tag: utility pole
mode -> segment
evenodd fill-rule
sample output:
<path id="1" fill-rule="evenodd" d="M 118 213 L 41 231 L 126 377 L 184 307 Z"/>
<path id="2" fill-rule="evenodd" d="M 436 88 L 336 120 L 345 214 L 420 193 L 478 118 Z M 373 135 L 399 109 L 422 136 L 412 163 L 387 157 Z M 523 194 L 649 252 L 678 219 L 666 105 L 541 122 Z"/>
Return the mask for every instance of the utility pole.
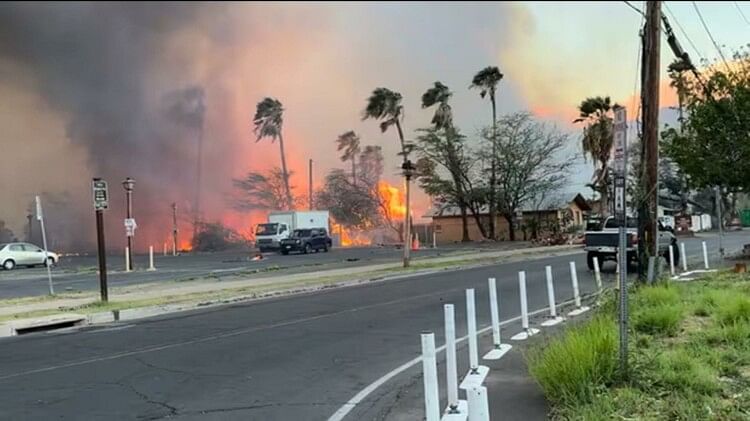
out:
<path id="1" fill-rule="evenodd" d="M 178 232 L 177 223 L 176 208 L 176 204 L 174 201 L 171 206 L 172 207 L 173 231 L 172 229 L 173 239 L 173 246 L 172 250 L 173 252 L 173 256 L 176 256 L 177 247 L 178 243 Z"/>
<path id="2" fill-rule="evenodd" d="M 311 211 L 314 209 L 313 202 L 313 181 L 312 183 L 313 177 L 313 160 L 309 158 L 309 163 L 308 186 L 309 208 Z"/>
<path id="3" fill-rule="evenodd" d="M 108 209 L 108 190 L 106 181 L 97 178 L 93 178 L 92 183 L 94 207 L 96 216 L 97 238 L 97 248 L 99 268 L 100 292 L 101 301 L 106 303 L 108 300 L 108 285 L 107 276 L 106 253 L 104 229 L 103 211 Z"/>
<path id="4" fill-rule="evenodd" d="M 661 1 L 648 1 L 646 11 L 646 20 L 643 33 L 642 76 L 642 94 L 643 132 L 641 156 L 640 188 L 641 196 L 638 200 L 639 277 L 643 278 L 649 256 L 657 256 L 657 241 L 658 235 L 656 222 L 658 207 L 658 134 L 660 49 L 661 21 Z"/>
<path id="5" fill-rule="evenodd" d="M 721 198 L 721 189 L 718 185 L 715 189 L 715 197 L 717 217 L 718 221 L 719 239 L 719 251 L 721 259 L 725 258 L 724 257 L 723 238 L 723 216 Z"/>

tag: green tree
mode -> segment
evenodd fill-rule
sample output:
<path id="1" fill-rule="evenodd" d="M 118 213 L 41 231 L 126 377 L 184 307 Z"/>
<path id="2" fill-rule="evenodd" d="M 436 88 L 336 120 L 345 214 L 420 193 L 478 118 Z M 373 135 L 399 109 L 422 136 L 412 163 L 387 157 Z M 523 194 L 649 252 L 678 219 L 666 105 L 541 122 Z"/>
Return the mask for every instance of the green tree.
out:
<path id="1" fill-rule="evenodd" d="M 448 87 L 438 81 L 422 95 L 422 108 L 429 108 L 435 106 L 435 112 L 432 119 L 434 130 L 427 130 L 417 141 L 422 157 L 439 164 L 451 175 L 451 183 L 444 183 L 438 174 L 435 167 L 423 161 L 418 165 L 424 173 L 420 172 L 420 186 L 432 196 L 441 196 L 446 202 L 458 206 L 461 214 L 462 222 L 462 242 L 470 241 L 468 229 L 467 201 L 464 193 L 465 189 L 463 179 L 465 163 L 462 158 L 462 142 L 463 138 L 453 126 L 453 115 L 449 100 L 453 94 Z M 442 131 L 443 137 L 438 135 L 438 131 Z"/>
<path id="2" fill-rule="evenodd" d="M 489 196 L 489 212 L 490 216 L 489 227 L 489 235 L 492 240 L 496 238 L 495 226 L 496 214 L 496 209 L 497 163 L 495 159 L 497 155 L 497 148 L 495 139 L 497 123 L 496 110 L 496 96 L 497 86 L 504 76 L 496 66 L 488 66 L 476 73 L 473 78 L 470 88 L 479 89 L 481 98 L 489 97 L 491 105 L 492 115 L 492 135 L 490 139 L 492 143 L 492 147 L 490 165 Z"/>
<path id="3" fill-rule="evenodd" d="M 289 181 L 290 175 L 287 166 L 282 133 L 283 119 L 283 107 L 280 101 L 274 98 L 266 97 L 257 104 L 255 115 L 253 119 L 254 129 L 257 141 L 267 137 L 271 139 L 272 142 L 278 139 L 280 148 L 281 168 L 286 198 L 286 203 L 294 203 Z"/>
<path id="4" fill-rule="evenodd" d="M 603 216 L 609 215 L 609 187 L 611 178 L 609 162 L 614 140 L 613 119 L 613 110 L 617 105 L 611 103 L 610 97 L 588 97 L 578 106 L 579 116 L 573 123 L 584 123 L 582 142 L 582 147 L 584 154 L 584 158 L 588 156 L 594 161 L 595 169 L 591 185 L 594 190 L 600 194 L 601 208 Z"/>
<path id="5" fill-rule="evenodd" d="M 343 151 L 343 152 L 340 158 L 342 162 L 351 161 L 351 178 L 354 183 L 356 183 L 356 158 L 360 151 L 360 137 L 353 131 L 348 131 L 338 136 L 336 140 L 337 145 L 337 149 L 339 152 Z"/>

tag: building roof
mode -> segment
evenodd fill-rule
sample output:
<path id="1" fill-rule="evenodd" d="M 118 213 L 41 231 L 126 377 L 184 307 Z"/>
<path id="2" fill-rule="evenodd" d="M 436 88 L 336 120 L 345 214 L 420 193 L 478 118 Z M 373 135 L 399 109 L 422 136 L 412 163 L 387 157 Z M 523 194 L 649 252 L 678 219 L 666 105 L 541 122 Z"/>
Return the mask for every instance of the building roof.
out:
<path id="1" fill-rule="evenodd" d="M 579 193 L 572 197 L 568 196 L 554 196 L 546 197 L 535 203 L 523 205 L 521 209 L 522 212 L 533 212 L 557 210 L 562 208 L 571 203 L 575 203 L 582 211 L 590 211 L 591 207 L 586 199 Z M 453 217 L 460 216 L 460 207 L 448 204 L 441 205 L 435 205 L 424 214 L 423 217 L 435 218 L 433 217 Z M 489 210 L 488 206 L 483 206 L 480 210 L 480 215 L 489 215 Z"/>

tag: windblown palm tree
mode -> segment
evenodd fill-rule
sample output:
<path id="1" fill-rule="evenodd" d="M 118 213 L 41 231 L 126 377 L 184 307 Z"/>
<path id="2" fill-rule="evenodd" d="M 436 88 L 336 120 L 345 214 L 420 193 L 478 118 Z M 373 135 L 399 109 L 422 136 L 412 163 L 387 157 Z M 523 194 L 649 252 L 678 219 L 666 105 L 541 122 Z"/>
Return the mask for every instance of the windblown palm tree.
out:
<path id="1" fill-rule="evenodd" d="M 408 156 L 414 146 L 406 143 L 401 125 L 401 121 L 403 114 L 402 95 L 387 88 L 380 87 L 375 89 L 367 100 L 367 104 L 362 116 L 362 120 L 373 119 L 380 121 L 380 128 L 382 132 L 386 132 L 390 126 L 396 127 L 401 149 L 400 155 L 402 155 L 404 170 L 411 165 Z M 406 206 L 404 229 L 405 234 L 402 239 L 405 242 L 404 247 L 404 268 L 409 265 L 410 220 L 410 173 L 405 173 L 406 183 Z"/>
<path id="2" fill-rule="evenodd" d="M 337 151 L 344 151 L 340 158 L 342 162 L 351 161 L 352 169 L 352 182 L 356 185 L 356 171 L 355 167 L 356 163 L 356 158 L 360 151 L 360 137 L 353 131 L 349 131 L 340 135 L 337 139 Z"/>
<path id="3" fill-rule="evenodd" d="M 492 154 L 491 161 L 489 211 L 490 215 L 489 228 L 489 232 L 490 238 L 495 239 L 496 199 L 497 172 L 496 127 L 496 94 L 497 86 L 502 79 L 503 75 L 496 66 L 489 66 L 476 73 L 469 88 L 479 89 L 481 98 L 489 97 L 491 103 L 493 131 L 492 134 Z"/>
<path id="4" fill-rule="evenodd" d="M 257 104 L 255 115 L 253 119 L 254 127 L 254 132 L 257 137 L 256 142 L 267 137 L 272 141 L 279 140 L 281 161 L 285 192 L 289 208 L 293 207 L 293 200 L 289 183 L 289 173 L 287 167 L 282 133 L 283 119 L 283 107 L 280 101 L 274 98 L 266 97 Z"/>
<path id="5" fill-rule="evenodd" d="M 585 123 L 583 130 L 582 146 L 584 153 L 584 157 L 589 156 L 594 161 L 595 169 L 591 185 L 600 194 L 601 202 L 601 211 L 604 216 L 609 215 L 609 187 L 610 173 L 609 162 L 614 140 L 612 111 L 618 104 L 611 104 L 610 97 L 589 97 L 582 101 L 578 108 L 580 115 L 573 123 Z"/>
<path id="6" fill-rule="evenodd" d="M 432 119 L 432 123 L 437 130 L 444 130 L 447 142 L 446 153 L 448 156 L 447 162 L 451 168 L 449 168 L 457 194 L 456 193 L 457 204 L 460 210 L 462 219 L 462 241 L 466 242 L 470 241 L 468 230 L 468 223 L 467 206 L 464 195 L 463 185 L 459 168 L 457 168 L 458 160 L 456 146 L 455 142 L 459 139 L 453 127 L 453 120 L 452 109 L 448 101 L 451 97 L 452 93 L 447 86 L 436 80 L 433 86 L 422 95 L 422 108 L 428 108 L 437 105 Z"/>
<path id="7" fill-rule="evenodd" d="M 433 87 L 427 90 L 422 96 L 422 108 L 428 108 L 437 105 L 435 112 L 432 119 L 432 123 L 436 129 L 448 129 L 453 127 L 452 118 L 453 120 L 452 109 L 448 102 L 452 95 L 452 93 L 447 86 L 436 80 Z"/>

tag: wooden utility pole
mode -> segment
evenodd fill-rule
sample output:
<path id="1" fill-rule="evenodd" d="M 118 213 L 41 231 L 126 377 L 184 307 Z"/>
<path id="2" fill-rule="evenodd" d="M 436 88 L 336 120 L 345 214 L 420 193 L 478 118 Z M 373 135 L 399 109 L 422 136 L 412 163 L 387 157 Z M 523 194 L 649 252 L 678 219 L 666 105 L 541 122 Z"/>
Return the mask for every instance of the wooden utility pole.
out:
<path id="1" fill-rule="evenodd" d="M 638 203 L 639 265 L 639 277 L 642 278 L 648 261 L 648 256 L 657 256 L 658 235 L 656 222 L 658 201 L 658 130 L 660 63 L 661 1 L 648 1 L 646 11 L 646 19 L 643 33 L 642 76 L 642 107 L 643 135 L 641 146 L 640 197 L 636 198 Z"/>

